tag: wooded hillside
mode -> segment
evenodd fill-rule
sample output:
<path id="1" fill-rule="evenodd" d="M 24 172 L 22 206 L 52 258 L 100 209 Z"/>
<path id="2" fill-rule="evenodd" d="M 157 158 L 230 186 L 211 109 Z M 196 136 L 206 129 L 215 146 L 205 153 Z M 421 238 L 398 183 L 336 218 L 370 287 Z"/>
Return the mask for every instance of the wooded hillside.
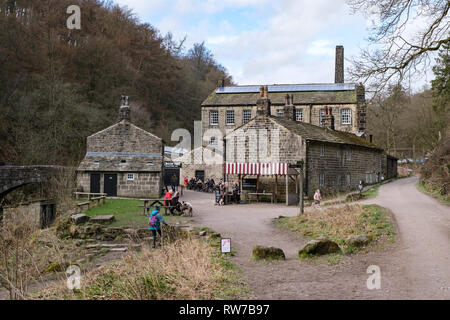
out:
<path id="1" fill-rule="evenodd" d="M 175 42 L 170 34 L 163 36 L 151 25 L 141 23 L 131 11 L 124 10 L 108 1 L 92 0 L 8 0 L 0 2 L 0 162 L 19 164 L 75 164 L 85 155 L 85 137 L 108 126 L 117 120 L 121 93 L 130 96 L 130 104 L 133 110 L 133 121 L 139 126 L 160 136 L 170 143 L 170 133 L 177 128 L 192 129 L 194 120 L 198 120 L 201 101 L 217 86 L 219 79 L 226 79 L 226 83 L 233 82 L 225 69 L 216 62 L 208 49 L 201 43 L 188 50 L 183 47 L 183 41 Z M 75 4 L 81 6 L 81 30 L 69 30 L 66 26 L 68 6 Z"/>

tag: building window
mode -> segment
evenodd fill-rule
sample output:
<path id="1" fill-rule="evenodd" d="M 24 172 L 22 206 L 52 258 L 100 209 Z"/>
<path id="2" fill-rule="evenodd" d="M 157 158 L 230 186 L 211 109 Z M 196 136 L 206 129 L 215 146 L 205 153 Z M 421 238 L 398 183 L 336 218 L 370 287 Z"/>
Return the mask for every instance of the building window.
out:
<path id="1" fill-rule="evenodd" d="M 342 125 L 346 125 L 351 124 L 352 121 L 351 116 L 351 109 L 342 109 L 341 114 L 341 123 Z"/>
<path id="2" fill-rule="evenodd" d="M 320 156 L 325 156 L 325 147 L 322 145 L 320 148 Z"/>
<path id="3" fill-rule="evenodd" d="M 211 111 L 210 112 L 210 125 L 218 125 L 219 123 L 219 115 L 217 110 L 213 110 Z"/>
<path id="4" fill-rule="evenodd" d="M 351 175 L 349 174 L 348 173 L 346 177 L 347 183 L 347 185 L 350 186 L 351 184 Z"/>
<path id="5" fill-rule="evenodd" d="M 319 186 L 322 187 L 325 185 L 325 176 L 322 172 L 319 176 Z"/>
<path id="6" fill-rule="evenodd" d="M 120 163 L 120 165 L 126 165 L 127 161 L 125 160 L 121 160 Z"/>
<path id="7" fill-rule="evenodd" d="M 282 109 L 278 109 L 277 111 L 277 115 L 278 117 L 282 117 L 284 114 L 284 110 Z"/>
<path id="8" fill-rule="evenodd" d="M 303 109 L 295 109 L 295 117 L 296 121 L 301 122 L 303 122 Z"/>
<path id="9" fill-rule="evenodd" d="M 319 124 L 322 125 L 323 123 L 323 117 L 325 114 L 325 109 L 321 109 L 320 111 L 319 118 Z"/>
<path id="10" fill-rule="evenodd" d="M 217 141 L 216 137 L 211 137 L 210 140 L 210 145 L 215 146 L 217 146 Z"/>
<path id="11" fill-rule="evenodd" d="M 246 123 L 250 121 L 251 120 L 251 116 L 252 112 L 249 108 L 248 110 L 243 110 L 243 123 Z"/>
<path id="12" fill-rule="evenodd" d="M 127 180 L 129 181 L 133 181 L 134 179 L 134 174 L 132 173 L 128 173 L 127 176 Z"/>
<path id="13" fill-rule="evenodd" d="M 351 150 L 346 150 L 345 153 L 345 160 L 350 161 L 352 156 L 352 154 Z"/>
<path id="14" fill-rule="evenodd" d="M 229 125 L 234 125 L 235 123 L 235 119 L 234 110 L 227 110 L 226 113 L 226 124 Z"/>

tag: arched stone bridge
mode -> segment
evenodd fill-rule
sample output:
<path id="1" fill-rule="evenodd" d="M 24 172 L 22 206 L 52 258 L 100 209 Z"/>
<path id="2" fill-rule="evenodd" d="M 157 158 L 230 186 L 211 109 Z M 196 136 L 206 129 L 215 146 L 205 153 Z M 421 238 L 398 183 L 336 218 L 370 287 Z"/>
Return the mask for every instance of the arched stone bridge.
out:
<path id="1" fill-rule="evenodd" d="M 4 196 L 15 189 L 30 183 L 42 182 L 46 182 L 52 177 L 56 176 L 66 169 L 66 167 L 56 166 L 0 166 L 0 197 Z"/>

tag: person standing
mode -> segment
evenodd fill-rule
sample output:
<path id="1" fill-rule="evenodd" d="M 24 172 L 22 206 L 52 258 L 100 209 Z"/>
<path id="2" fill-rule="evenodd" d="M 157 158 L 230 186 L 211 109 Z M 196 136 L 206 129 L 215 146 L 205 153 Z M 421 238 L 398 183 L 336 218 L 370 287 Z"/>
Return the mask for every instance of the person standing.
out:
<path id="1" fill-rule="evenodd" d="M 177 180 L 178 180 L 175 174 L 173 174 L 171 178 L 171 187 L 174 192 L 176 191 Z"/>
<path id="2" fill-rule="evenodd" d="M 164 206 L 168 206 L 169 204 L 169 202 L 172 198 L 173 191 L 171 190 L 170 190 L 166 192 L 164 199 Z"/>
<path id="3" fill-rule="evenodd" d="M 240 199 L 239 194 L 240 188 L 238 182 L 234 182 L 232 189 L 233 197 L 233 202 L 235 203 L 239 203 Z"/>
<path id="4" fill-rule="evenodd" d="M 314 204 L 320 206 L 321 198 L 322 200 L 321 196 L 320 189 L 317 189 L 314 195 Z"/>
<path id="5" fill-rule="evenodd" d="M 160 214 L 160 206 L 156 206 L 154 212 L 153 210 L 149 218 L 149 228 L 152 232 L 153 240 L 153 248 L 156 248 L 156 237 L 158 233 L 159 235 L 159 246 L 161 246 L 162 233 L 161 230 L 161 221 L 164 225 L 168 226 L 168 225 Z"/>

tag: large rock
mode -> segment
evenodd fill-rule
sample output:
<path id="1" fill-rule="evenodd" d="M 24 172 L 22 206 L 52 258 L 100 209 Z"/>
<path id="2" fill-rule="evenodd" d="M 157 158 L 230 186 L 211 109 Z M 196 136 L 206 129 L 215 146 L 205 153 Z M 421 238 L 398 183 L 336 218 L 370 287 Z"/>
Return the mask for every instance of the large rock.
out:
<path id="1" fill-rule="evenodd" d="M 76 224 L 78 225 L 81 224 L 88 222 L 90 219 L 90 217 L 85 214 L 75 214 L 71 216 L 71 220 Z"/>
<path id="2" fill-rule="evenodd" d="M 256 260 L 266 259 L 271 260 L 285 260 L 285 255 L 282 249 L 271 247 L 257 246 L 253 248 L 252 257 Z"/>
<path id="3" fill-rule="evenodd" d="M 97 216 L 90 219 L 91 222 L 94 223 L 104 224 L 108 224 L 112 223 L 115 219 L 114 215 L 104 215 L 100 216 Z"/>
<path id="4" fill-rule="evenodd" d="M 357 247 L 367 245 L 370 241 L 370 239 L 366 236 L 368 235 L 357 235 L 359 236 L 352 237 L 348 242 L 349 245 L 352 246 Z"/>
<path id="5" fill-rule="evenodd" d="M 298 254 L 300 258 L 301 257 L 307 255 L 322 255 L 341 252 L 341 250 L 339 246 L 334 242 L 328 239 L 315 239 L 317 240 L 312 240 L 307 243 L 302 249 L 300 249 Z"/>

